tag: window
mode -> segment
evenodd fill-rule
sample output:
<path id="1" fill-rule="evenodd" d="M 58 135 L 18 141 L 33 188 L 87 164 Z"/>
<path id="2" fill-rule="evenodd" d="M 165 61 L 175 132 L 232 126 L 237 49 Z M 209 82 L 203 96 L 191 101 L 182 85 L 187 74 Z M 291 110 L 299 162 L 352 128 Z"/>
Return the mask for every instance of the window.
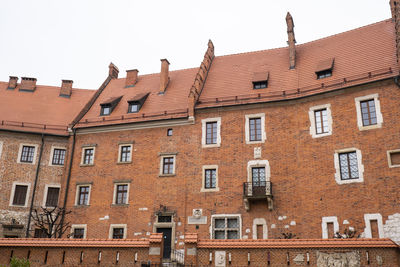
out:
<path id="1" fill-rule="evenodd" d="M 167 136 L 172 136 L 173 134 L 173 129 L 168 129 L 167 132 Z"/>
<path id="2" fill-rule="evenodd" d="M 114 185 L 114 204 L 128 204 L 129 185 L 129 184 L 124 183 L 122 184 L 118 183 Z"/>
<path id="3" fill-rule="evenodd" d="M 81 165 L 92 165 L 94 164 L 95 148 L 96 147 L 84 147 L 82 151 L 82 156 Z"/>
<path id="4" fill-rule="evenodd" d="M 202 185 L 201 192 L 212 192 L 219 191 L 218 184 L 218 165 L 205 165 L 204 167 L 203 165 L 202 181 Z"/>
<path id="5" fill-rule="evenodd" d="M 111 111 L 111 106 L 109 105 L 102 105 L 101 108 L 101 115 L 110 115 Z"/>
<path id="6" fill-rule="evenodd" d="M 76 205 L 89 205 L 90 195 L 90 190 L 91 186 L 89 185 L 78 185 L 77 188 L 77 194 L 76 201 Z"/>
<path id="7" fill-rule="evenodd" d="M 176 153 L 172 154 L 163 154 L 161 155 L 160 170 L 160 176 L 168 176 L 175 175 L 175 157 Z"/>
<path id="8" fill-rule="evenodd" d="M 326 105 L 321 105 L 312 107 L 309 109 L 310 127 L 310 133 L 313 138 L 317 138 L 329 135 L 333 134 L 332 133 L 332 119 L 331 115 L 330 104 L 324 104 Z"/>
<path id="9" fill-rule="evenodd" d="M 317 78 L 318 79 L 322 79 L 327 77 L 331 77 L 332 75 L 332 70 L 330 69 L 328 70 L 327 70 L 316 72 Z"/>
<path id="10" fill-rule="evenodd" d="M 20 162 L 29 163 L 33 163 L 34 160 L 35 148 L 34 146 L 28 146 L 24 145 L 22 148 L 22 154 L 21 152 Z"/>
<path id="11" fill-rule="evenodd" d="M 128 112 L 129 113 L 136 113 L 138 112 L 140 108 L 140 104 L 136 103 L 129 103 Z"/>
<path id="12" fill-rule="evenodd" d="M 268 82 L 266 79 L 265 81 L 263 81 L 253 82 L 253 89 L 260 89 L 267 88 Z"/>
<path id="13" fill-rule="evenodd" d="M 71 227 L 70 238 L 79 239 L 86 239 L 87 225 L 85 224 L 72 224 Z"/>
<path id="14" fill-rule="evenodd" d="M 355 148 L 346 149 L 337 151 L 334 155 L 335 167 L 336 171 L 335 175 L 335 179 L 338 184 L 342 184 L 356 182 L 363 182 L 363 174 L 364 168 L 361 162 L 361 151 Z"/>
<path id="15" fill-rule="evenodd" d="M 172 216 L 170 215 L 158 215 L 157 218 L 157 222 L 160 223 L 168 223 L 172 222 Z"/>
<path id="16" fill-rule="evenodd" d="M 266 138 L 265 127 L 265 114 L 253 114 L 251 115 L 247 115 L 245 116 L 246 120 L 245 129 L 246 143 L 249 144 L 257 143 L 261 143 L 265 142 Z"/>
<path id="17" fill-rule="evenodd" d="M 316 66 L 315 72 L 317 76 L 317 79 L 321 79 L 326 78 L 332 76 L 332 72 L 334 64 L 334 58 L 327 58 L 319 61 Z"/>
<path id="18" fill-rule="evenodd" d="M 125 239 L 126 237 L 126 224 L 112 224 L 110 225 L 109 238 L 112 239 Z"/>
<path id="19" fill-rule="evenodd" d="M 383 122 L 383 118 L 381 112 L 380 106 L 380 102 L 377 94 L 374 94 L 355 98 L 355 102 L 357 115 L 357 123 L 360 130 L 367 130 L 381 127 Z"/>
<path id="20" fill-rule="evenodd" d="M 63 166 L 65 161 L 65 159 L 66 149 L 60 148 L 53 148 L 52 151 L 51 160 L 51 164 L 49 165 L 56 165 Z"/>
<path id="21" fill-rule="evenodd" d="M 333 238 L 334 234 L 339 231 L 339 227 L 338 220 L 336 216 L 331 216 L 327 217 L 322 217 L 322 238 L 324 239 Z M 329 229 L 329 225 L 332 225 L 333 223 L 333 229 Z"/>
<path id="22" fill-rule="evenodd" d="M 268 84 L 269 74 L 269 72 L 255 72 L 254 74 L 253 72 L 253 77 L 252 81 L 253 85 L 253 89 L 260 89 L 267 88 Z"/>
<path id="23" fill-rule="evenodd" d="M 389 167 L 391 168 L 396 167 L 400 167 L 400 148 L 399 150 L 395 150 L 387 151 L 388 161 Z"/>
<path id="24" fill-rule="evenodd" d="M 265 171 L 265 167 L 252 167 L 252 183 L 253 187 L 258 186 L 265 186 L 266 178 Z"/>
<path id="25" fill-rule="evenodd" d="M 132 144 L 123 144 L 119 146 L 119 157 L 118 162 L 121 163 L 130 163 L 132 160 Z"/>
<path id="26" fill-rule="evenodd" d="M 241 223 L 240 216 L 236 215 L 212 215 L 212 239 L 240 239 L 241 237 Z"/>
<path id="27" fill-rule="evenodd" d="M 381 238 L 385 237 L 384 234 L 382 215 L 378 213 L 374 214 L 364 214 L 365 228 L 364 232 L 365 236 L 365 238 Z M 379 236 L 373 236 L 372 222 L 375 222 L 376 224 L 377 230 L 377 235 Z"/>
<path id="28" fill-rule="evenodd" d="M 58 201 L 59 197 L 60 187 L 50 187 L 46 185 L 47 191 L 45 203 L 44 207 L 54 207 L 58 206 Z"/>
<path id="29" fill-rule="evenodd" d="M 100 115 L 103 116 L 110 115 L 115 108 L 118 104 L 122 98 L 122 96 L 118 96 L 120 97 L 113 97 L 104 102 L 100 104 L 101 108 Z"/>
<path id="30" fill-rule="evenodd" d="M 11 193 L 11 198 L 12 200 L 11 205 L 16 206 L 27 206 L 27 197 L 29 189 L 30 184 L 20 184 L 14 183 L 13 185 L 13 189 Z"/>
<path id="31" fill-rule="evenodd" d="M 202 147 L 219 147 L 221 143 L 220 129 L 221 127 L 221 118 L 219 117 L 217 118 L 211 118 L 203 119 L 202 122 Z"/>

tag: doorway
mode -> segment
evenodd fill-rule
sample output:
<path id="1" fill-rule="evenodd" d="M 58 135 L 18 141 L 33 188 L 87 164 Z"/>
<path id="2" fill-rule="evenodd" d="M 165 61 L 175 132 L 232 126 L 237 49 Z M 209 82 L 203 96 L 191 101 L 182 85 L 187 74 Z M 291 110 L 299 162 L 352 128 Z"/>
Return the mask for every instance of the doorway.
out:
<path id="1" fill-rule="evenodd" d="M 171 242 L 172 232 L 172 228 L 157 228 L 157 233 L 162 233 L 163 235 L 163 239 L 164 243 L 163 248 L 163 259 L 170 259 L 171 251 Z"/>

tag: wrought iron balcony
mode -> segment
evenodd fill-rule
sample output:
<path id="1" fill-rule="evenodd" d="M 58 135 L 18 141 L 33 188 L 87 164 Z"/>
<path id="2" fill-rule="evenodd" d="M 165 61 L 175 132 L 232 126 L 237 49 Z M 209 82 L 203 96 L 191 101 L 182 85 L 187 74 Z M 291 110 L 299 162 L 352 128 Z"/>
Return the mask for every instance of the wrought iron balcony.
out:
<path id="1" fill-rule="evenodd" d="M 243 185 L 243 194 L 246 211 L 250 209 L 250 201 L 255 200 L 261 200 L 266 199 L 268 204 L 268 208 L 271 210 L 273 209 L 273 205 L 272 198 L 273 200 L 272 189 L 272 183 L 269 181 L 263 181 L 254 183 L 250 182 L 245 182 Z"/>

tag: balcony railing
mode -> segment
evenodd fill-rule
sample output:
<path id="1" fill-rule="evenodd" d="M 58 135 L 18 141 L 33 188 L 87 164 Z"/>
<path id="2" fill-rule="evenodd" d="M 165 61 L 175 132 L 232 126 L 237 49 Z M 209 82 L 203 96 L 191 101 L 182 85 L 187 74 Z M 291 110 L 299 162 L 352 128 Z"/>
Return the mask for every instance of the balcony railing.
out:
<path id="1" fill-rule="evenodd" d="M 243 193 L 245 206 L 246 210 L 250 210 L 250 200 L 259 200 L 266 199 L 268 204 L 268 208 L 271 210 L 273 209 L 273 205 L 272 198 L 273 200 L 272 189 L 272 183 L 269 181 L 262 181 L 258 182 L 245 182 L 243 185 Z"/>

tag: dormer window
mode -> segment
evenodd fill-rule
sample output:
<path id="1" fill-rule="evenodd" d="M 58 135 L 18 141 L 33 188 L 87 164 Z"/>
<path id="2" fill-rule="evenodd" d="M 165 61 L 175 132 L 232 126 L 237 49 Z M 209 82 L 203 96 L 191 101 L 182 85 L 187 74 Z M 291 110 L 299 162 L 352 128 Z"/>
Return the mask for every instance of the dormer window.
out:
<path id="1" fill-rule="evenodd" d="M 321 79 L 329 77 L 333 76 L 332 75 L 332 71 L 334 62 L 334 58 L 328 58 L 330 59 L 321 60 L 318 64 L 316 68 L 315 72 L 317 76 L 317 79 Z"/>
<path id="2" fill-rule="evenodd" d="M 139 112 L 144 103 L 147 98 L 149 94 L 150 93 L 142 93 L 135 96 L 129 100 L 128 101 L 129 106 L 128 107 L 128 113 L 135 113 Z"/>
<path id="3" fill-rule="evenodd" d="M 115 97 L 111 98 L 104 102 L 100 104 L 101 108 L 100 115 L 102 116 L 106 116 L 111 114 L 113 110 L 118 104 L 122 97 L 123 96 L 118 96 L 120 97 Z"/>
<path id="4" fill-rule="evenodd" d="M 268 84 L 269 72 L 258 72 L 256 73 L 255 74 L 254 72 L 252 81 L 253 85 L 253 89 L 260 89 L 267 88 L 268 86 Z"/>

